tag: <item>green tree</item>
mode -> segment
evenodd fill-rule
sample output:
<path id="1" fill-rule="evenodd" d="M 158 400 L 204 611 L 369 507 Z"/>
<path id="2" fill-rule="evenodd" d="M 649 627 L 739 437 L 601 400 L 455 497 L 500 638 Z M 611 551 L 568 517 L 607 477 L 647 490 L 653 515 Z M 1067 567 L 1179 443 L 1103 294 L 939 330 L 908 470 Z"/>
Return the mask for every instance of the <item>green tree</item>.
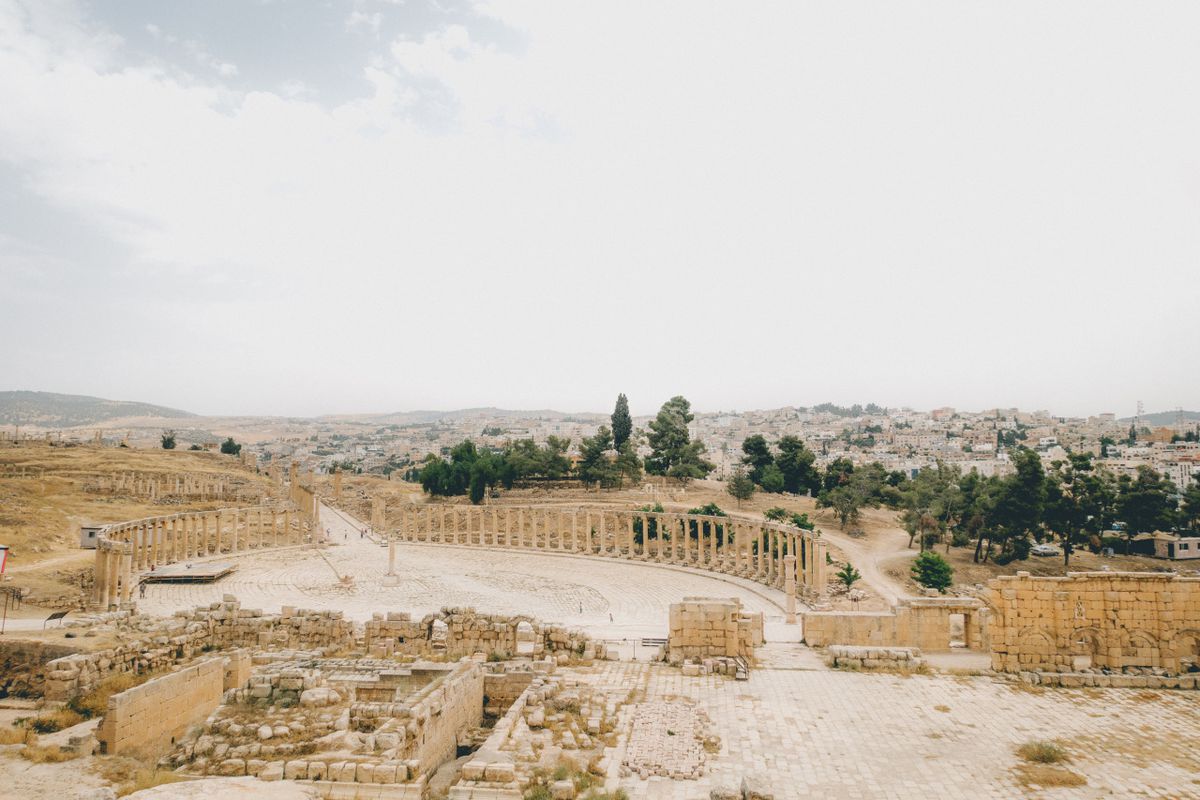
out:
<path id="1" fill-rule="evenodd" d="M 861 579 L 861 573 L 848 562 L 835 575 L 840 579 L 847 589 L 852 588 L 853 584 Z"/>
<path id="2" fill-rule="evenodd" d="M 743 456 L 741 460 L 748 468 L 749 476 L 754 483 L 761 485 L 762 473 L 765 468 L 774 464 L 774 457 L 764 437 L 760 434 L 755 434 L 744 439 L 742 446 Z"/>
<path id="3" fill-rule="evenodd" d="M 739 507 L 742 501 L 750 498 L 753 494 L 755 490 L 755 484 L 743 466 L 738 466 L 734 470 L 727 482 L 727 492 L 736 499 Z"/>
<path id="4" fill-rule="evenodd" d="M 239 455 L 241 450 L 241 444 L 237 443 L 232 437 L 228 437 L 220 446 L 220 452 L 224 454 L 235 455 Z"/>
<path id="5" fill-rule="evenodd" d="M 791 435 L 786 435 L 780 439 L 778 446 L 780 453 L 776 460 L 776 465 L 783 474 L 784 482 L 783 491 L 796 494 L 811 493 L 815 496 L 821 489 L 820 475 L 815 465 L 815 454 L 807 448 L 801 438 Z"/>
<path id="6" fill-rule="evenodd" d="M 631 485 L 637 485 L 642 479 L 642 464 L 633 441 L 628 438 L 618 449 L 616 465 L 622 483 L 627 482 Z"/>
<path id="7" fill-rule="evenodd" d="M 953 577 L 953 568 L 941 555 L 933 551 L 924 551 L 919 554 L 911 567 L 911 574 L 915 581 L 922 586 L 935 589 L 943 593 L 952 585 Z"/>
<path id="8" fill-rule="evenodd" d="M 1191 483 L 1183 494 L 1182 521 L 1189 529 L 1195 530 L 1200 527 L 1200 471 L 1193 475 Z"/>
<path id="9" fill-rule="evenodd" d="M 1126 553 L 1128 554 L 1133 536 L 1138 533 L 1166 529 L 1173 524 L 1176 511 L 1174 496 L 1176 491 L 1172 482 L 1147 465 L 1139 465 L 1135 479 L 1123 474 L 1119 480 L 1118 489 L 1117 513 L 1126 524 Z"/>
<path id="10" fill-rule="evenodd" d="M 1018 447 L 1011 452 L 1015 473 L 1004 478 L 999 487 L 990 516 L 991 530 L 988 547 L 989 553 L 992 538 L 1001 543 L 1001 555 L 996 558 L 999 564 L 1027 557 L 1030 545 L 1029 537 L 1035 534 L 1042 521 L 1046 494 L 1045 475 L 1039 455 L 1028 448 Z"/>
<path id="11" fill-rule="evenodd" d="M 663 475 L 684 480 L 704 478 L 715 466 L 703 458 L 705 450 L 702 442 L 691 441 L 687 426 L 694 418 L 690 411 L 690 403 L 681 396 L 676 396 L 664 403 L 654 420 L 650 421 L 647 439 L 652 452 L 645 462 L 646 471 L 652 474 Z"/>
<path id="12" fill-rule="evenodd" d="M 760 477 L 760 484 L 763 490 L 769 493 L 781 493 L 784 489 L 785 478 L 783 474 L 777 465 L 772 463 L 763 468 Z"/>
<path id="13" fill-rule="evenodd" d="M 608 426 L 601 425 L 593 437 L 586 437 L 581 440 L 581 457 L 578 469 L 579 476 L 585 483 L 595 483 L 605 488 L 610 488 L 620 483 L 620 473 L 614 460 L 609 454 L 613 443 L 612 433 Z"/>
<path id="14" fill-rule="evenodd" d="M 626 396 L 622 392 L 617 398 L 614 410 L 611 416 L 613 448 L 620 452 L 632 434 L 633 424 Z"/>
<path id="15" fill-rule="evenodd" d="M 176 448 L 176 431 L 168 429 L 163 431 L 160 438 L 162 450 L 172 450 Z"/>

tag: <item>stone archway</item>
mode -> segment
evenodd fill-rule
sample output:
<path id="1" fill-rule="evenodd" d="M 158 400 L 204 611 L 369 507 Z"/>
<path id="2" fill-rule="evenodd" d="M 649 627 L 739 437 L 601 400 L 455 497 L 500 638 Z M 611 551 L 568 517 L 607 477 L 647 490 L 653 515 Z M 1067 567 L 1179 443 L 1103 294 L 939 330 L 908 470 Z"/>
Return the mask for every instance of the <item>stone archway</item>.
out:
<path id="1" fill-rule="evenodd" d="M 1191 673 L 1200 672 L 1200 629 L 1186 629 L 1179 632 L 1172 640 L 1172 648 L 1177 664 L 1178 673 Z"/>
<path id="2" fill-rule="evenodd" d="M 1077 671 L 1085 669 L 1104 667 L 1108 666 L 1108 651 L 1104 636 L 1097 628 L 1089 626 L 1073 630 L 1071 637 L 1071 646 L 1072 668 Z"/>
<path id="3" fill-rule="evenodd" d="M 1058 658 L 1058 651 L 1053 638 L 1048 632 L 1039 628 L 1026 628 L 1018 634 L 1018 650 L 1022 669 L 1037 669 L 1056 665 Z"/>
<path id="4" fill-rule="evenodd" d="M 1109 665 L 1115 668 L 1132 667 L 1162 667 L 1162 660 L 1158 640 L 1154 635 L 1142 630 L 1130 630 L 1123 649 L 1122 665 Z"/>

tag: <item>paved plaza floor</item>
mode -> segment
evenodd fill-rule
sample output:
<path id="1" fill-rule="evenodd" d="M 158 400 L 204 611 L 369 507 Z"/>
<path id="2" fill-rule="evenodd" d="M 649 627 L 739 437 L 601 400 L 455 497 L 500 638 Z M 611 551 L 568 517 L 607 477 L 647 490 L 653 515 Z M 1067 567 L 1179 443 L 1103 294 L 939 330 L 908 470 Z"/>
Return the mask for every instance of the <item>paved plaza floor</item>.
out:
<path id="1" fill-rule="evenodd" d="M 759 776 L 778 800 L 808 798 L 958 800 L 969 798 L 1200 798 L 1200 698 L 1193 692 L 1152 692 L 1111 689 L 1033 691 L 988 677 L 852 673 L 827 669 L 801 644 L 769 644 L 759 652 L 765 666 L 753 670 L 747 683 L 720 676 L 688 677 L 664 664 L 605 663 L 581 672 L 585 679 L 614 692 L 640 686 L 644 699 L 681 698 L 693 701 L 706 711 L 723 742 L 698 782 L 629 776 L 620 783 L 633 797 L 654 800 L 696 800 L 718 785 L 739 783 L 743 775 Z M 1020 782 L 1018 746 L 1035 739 L 1057 739 L 1072 757 L 1066 768 L 1088 779 L 1081 787 L 1033 788 Z"/>
<path id="2" fill-rule="evenodd" d="M 145 613 L 168 615 L 175 611 L 221 600 L 223 594 L 235 594 L 245 607 L 274 611 L 285 605 L 316 609 L 339 609 L 350 619 L 362 621 L 378 611 L 410 611 L 417 617 L 447 607 L 471 606 L 484 613 L 528 614 L 546 622 L 565 623 L 606 639 L 666 637 L 669 605 L 687 596 L 739 597 L 747 611 L 765 613 L 768 637 L 778 640 L 800 640 L 799 625 L 784 625 L 782 593 L 746 580 L 708 574 L 701 570 L 630 563 L 613 559 L 431 544 L 396 544 L 396 579 L 387 578 L 388 548 L 360 534 L 361 522 L 325 510 L 322 523 L 330 528 L 331 546 L 324 548 L 293 548 L 219 557 L 237 564 L 236 572 L 212 584 L 150 585 L 137 605 Z"/>

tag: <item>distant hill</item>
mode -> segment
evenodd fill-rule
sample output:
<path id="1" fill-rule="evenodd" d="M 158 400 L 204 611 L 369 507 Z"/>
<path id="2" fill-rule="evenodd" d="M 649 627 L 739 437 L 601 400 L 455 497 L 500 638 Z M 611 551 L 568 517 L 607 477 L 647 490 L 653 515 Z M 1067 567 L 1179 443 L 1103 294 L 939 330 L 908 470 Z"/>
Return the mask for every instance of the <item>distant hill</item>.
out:
<path id="1" fill-rule="evenodd" d="M 34 425 L 44 427 L 70 427 L 95 424 L 119 418 L 143 416 L 178 418 L 192 417 L 196 415 L 180 410 L 138 402 L 116 401 L 87 396 L 28 391 L 0 391 L 0 425 Z"/>
<path id="2" fill-rule="evenodd" d="M 606 418 L 604 414 L 588 412 L 567 413 L 549 409 L 533 410 L 512 410 L 488 407 L 444 411 L 422 410 L 376 414 L 330 415 L 319 419 L 336 420 L 365 421 L 380 424 L 425 424 L 442 421 L 458 421 L 475 417 L 484 417 L 490 419 L 503 419 L 594 420 Z"/>
<path id="3" fill-rule="evenodd" d="M 1194 411 L 1165 411 L 1146 414 L 1142 415 L 1140 423 L 1147 426 L 1173 426 L 1181 415 L 1186 424 L 1200 423 L 1200 412 Z M 1133 417 L 1125 417 L 1118 421 L 1128 423 L 1133 421 Z"/>

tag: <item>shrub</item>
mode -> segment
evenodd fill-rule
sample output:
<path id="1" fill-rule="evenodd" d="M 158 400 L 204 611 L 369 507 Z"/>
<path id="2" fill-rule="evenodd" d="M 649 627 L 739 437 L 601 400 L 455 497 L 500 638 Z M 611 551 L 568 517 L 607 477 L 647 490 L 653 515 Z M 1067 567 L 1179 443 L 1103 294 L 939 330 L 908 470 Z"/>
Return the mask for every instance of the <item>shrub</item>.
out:
<path id="1" fill-rule="evenodd" d="M 853 567 L 851 563 L 846 563 L 841 570 L 836 573 L 836 575 L 848 589 L 856 582 L 862 578 L 861 573 Z"/>
<path id="2" fill-rule="evenodd" d="M 935 589 L 943 593 L 952 585 L 953 575 L 953 568 L 942 556 L 932 551 L 924 551 L 918 555 L 911 568 L 911 573 L 915 581 L 922 586 Z"/>
<path id="3" fill-rule="evenodd" d="M 1033 740 L 1022 745 L 1017 749 L 1017 754 L 1026 761 L 1043 764 L 1052 764 L 1066 762 L 1070 760 L 1068 755 L 1064 749 L 1054 742 L 1039 740 Z"/>

